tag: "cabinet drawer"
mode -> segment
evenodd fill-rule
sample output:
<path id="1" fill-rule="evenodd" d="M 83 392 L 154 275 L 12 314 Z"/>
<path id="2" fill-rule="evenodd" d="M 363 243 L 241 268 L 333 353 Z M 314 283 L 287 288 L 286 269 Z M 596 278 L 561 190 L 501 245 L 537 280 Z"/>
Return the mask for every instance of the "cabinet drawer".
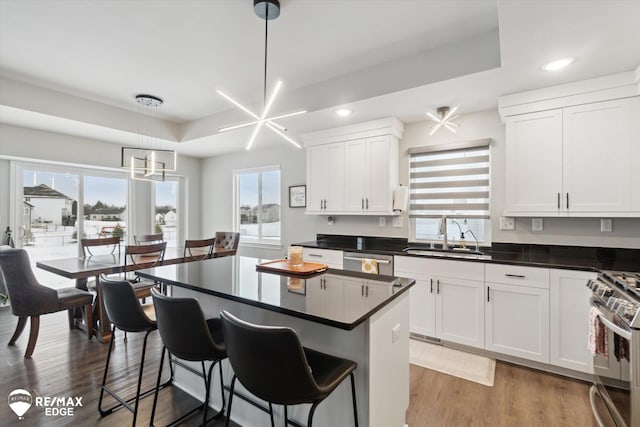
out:
<path id="1" fill-rule="evenodd" d="M 303 259 L 306 261 L 323 263 L 327 264 L 331 267 L 339 266 L 339 268 L 342 268 L 343 262 L 343 252 L 341 251 L 322 249 L 311 248 L 303 247 Z"/>
<path id="2" fill-rule="evenodd" d="M 508 284 L 549 289 L 549 269 L 543 268 L 508 265 L 494 264 L 486 264 L 485 269 L 485 282 Z"/>

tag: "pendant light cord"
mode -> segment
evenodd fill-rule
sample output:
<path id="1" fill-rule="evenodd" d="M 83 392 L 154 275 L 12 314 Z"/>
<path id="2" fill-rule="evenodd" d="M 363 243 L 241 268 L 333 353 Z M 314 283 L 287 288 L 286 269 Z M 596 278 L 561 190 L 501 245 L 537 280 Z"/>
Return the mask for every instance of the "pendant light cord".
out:
<path id="1" fill-rule="evenodd" d="M 265 37 L 264 60 L 264 74 L 263 97 L 263 108 L 266 108 L 267 96 L 267 91 L 266 87 L 267 81 L 267 52 L 268 32 L 269 10 L 269 4 L 266 5 L 265 24 Z"/>

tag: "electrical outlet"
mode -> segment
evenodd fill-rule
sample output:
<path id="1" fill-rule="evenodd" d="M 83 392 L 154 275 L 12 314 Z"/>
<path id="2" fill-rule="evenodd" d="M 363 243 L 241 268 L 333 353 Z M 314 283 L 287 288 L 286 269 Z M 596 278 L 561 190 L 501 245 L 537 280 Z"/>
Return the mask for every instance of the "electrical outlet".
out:
<path id="1" fill-rule="evenodd" d="M 386 225 L 386 218 L 384 217 L 379 217 L 379 226 L 381 227 L 385 227 Z"/>
<path id="2" fill-rule="evenodd" d="M 403 226 L 403 221 L 402 216 L 396 216 L 392 218 L 392 227 L 394 227 L 399 228 Z"/>
<path id="3" fill-rule="evenodd" d="M 601 232 L 612 232 L 612 220 L 610 219 L 601 219 L 600 222 L 600 228 Z"/>
<path id="4" fill-rule="evenodd" d="M 541 218 L 532 218 L 532 231 L 536 232 L 543 231 L 543 219 Z"/>
<path id="5" fill-rule="evenodd" d="M 514 230 L 515 228 L 515 219 L 511 217 L 500 217 L 500 223 L 499 221 L 500 230 Z"/>

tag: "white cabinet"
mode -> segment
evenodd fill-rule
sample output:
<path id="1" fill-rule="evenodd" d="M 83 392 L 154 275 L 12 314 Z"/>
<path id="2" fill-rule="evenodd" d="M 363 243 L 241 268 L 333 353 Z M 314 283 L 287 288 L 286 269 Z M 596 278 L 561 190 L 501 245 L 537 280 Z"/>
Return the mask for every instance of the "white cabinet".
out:
<path id="1" fill-rule="evenodd" d="M 515 216 L 580 216 L 584 217 L 605 215 L 632 216 L 640 215 L 640 200 L 636 194 L 640 191 L 640 180 L 635 180 L 632 168 L 640 156 L 640 152 L 633 142 L 638 142 L 637 130 L 640 114 L 639 97 L 592 103 L 506 117 L 506 197 L 505 214 Z"/>
<path id="2" fill-rule="evenodd" d="M 492 264 L 487 264 L 485 268 L 487 299 L 485 324 L 486 336 L 485 349 L 493 351 L 549 364 L 549 269 Z"/>
<path id="3" fill-rule="evenodd" d="M 550 364 L 592 374 L 593 366 L 593 358 L 587 347 L 588 334 L 589 330 L 588 325 L 590 306 L 591 290 L 586 287 L 588 280 L 596 277 L 596 273 L 580 271 L 551 269 L 550 274 Z"/>
<path id="4" fill-rule="evenodd" d="M 632 121 L 631 141 L 632 139 L 631 148 L 631 158 L 634 165 L 640 164 L 640 97 L 636 97 L 631 99 L 631 112 Z M 640 212 L 640 173 L 635 172 L 631 174 L 632 196 L 632 211 L 636 212 Z"/>
<path id="5" fill-rule="evenodd" d="M 632 173 L 631 150 L 631 98 L 564 108 L 563 113 L 563 185 L 565 208 L 570 212 L 622 212 L 629 211 L 631 206 L 631 179 Z"/>
<path id="6" fill-rule="evenodd" d="M 351 314 L 364 313 L 373 308 L 382 302 L 392 293 L 391 286 L 382 284 L 378 284 L 373 281 L 369 281 L 362 279 L 344 279 L 345 305 L 345 309 Z"/>
<path id="7" fill-rule="evenodd" d="M 394 276 L 414 278 L 418 282 L 410 289 L 410 332 L 480 348 L 484 347 L 484 267 L 483 263 L 396 256 L 394 260 Z"/>
<path id="8" fill-rule="evenodd" d="M 506 210 L 511 214 L 518 212 L 557 212 L 560 208 L 560 201 L 562 189 L 562 109 L 547 111 L 508 117 L 506 121 Z"/>
<path id="9" fill-rule="evenodd" d="M 343 251 L 325 249 L 311 248 L 303 247 L 303 259 L 304 261 L 320 263 L 327 264 L 329 268 L 343 269 Z"/>
<path id="10" fill-rule="evenodd" d="M 309 147 L 307 154 L 307 213 L 323 213 L 338 212 L 344 210 L 344 178 L 345 166 L 344 144 L 340 143 L 334 143 Z"/>
<path id="11" fill-rule="evenodd" d="M 303 136 L 307 150 L 307 188 L 308 194 L 307 213 L 312 214 L 375 215 L 393 215 L 393 193 L 398 184 L 399 140 L 402 136 L 403 126 L 397 119 L 391 118 L 310 133 Z"/>

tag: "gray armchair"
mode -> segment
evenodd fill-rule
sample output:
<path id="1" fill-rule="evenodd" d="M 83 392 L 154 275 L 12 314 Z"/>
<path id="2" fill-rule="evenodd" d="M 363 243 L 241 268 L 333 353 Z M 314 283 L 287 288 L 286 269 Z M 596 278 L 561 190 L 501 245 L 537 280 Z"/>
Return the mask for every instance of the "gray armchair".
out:
<path id="1" fill-rule="evenodd" d="M 24 357 L 29 359 L 34 351 L 39 331 L 39 320 L 40 315 L 78 308 L 85 306 L 88 336 L 92 337 L 92 305 L 93 297 L 91 293 L 75 288 L 54 289 L 41 285 L 35 277 L 31 268 L 27 252 L 22 249 L 14 249 L 4 245 L 0 249 L 0 273 L 8 291 L 13 314 L 18 317 L 18 323 L 15 331 L 8 344 L 13 346 L 24 329 L 28 317 L 30 319 L 30 335 Z"/>

